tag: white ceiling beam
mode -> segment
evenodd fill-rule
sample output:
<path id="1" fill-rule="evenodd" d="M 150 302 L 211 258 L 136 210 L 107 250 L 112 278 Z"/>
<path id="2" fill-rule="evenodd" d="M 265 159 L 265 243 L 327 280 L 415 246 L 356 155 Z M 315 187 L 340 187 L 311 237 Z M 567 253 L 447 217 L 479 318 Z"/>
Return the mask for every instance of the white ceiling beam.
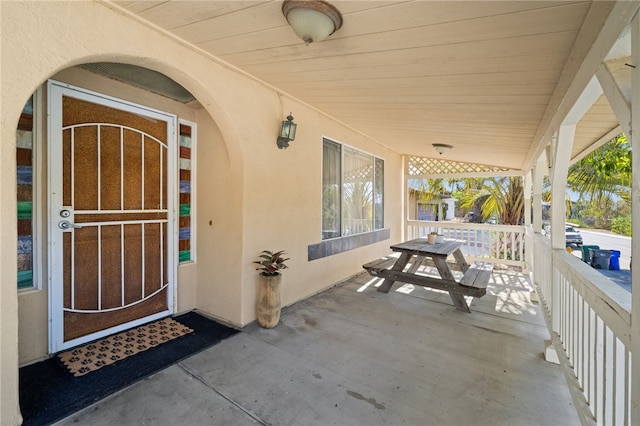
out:
<path id="1" fill-rule="evenodd" d="M 578 123 L 601 95 L 604 91 L 595 76 L 591 78 L 591 79 L 565 118 L 562 124 L 572 125 Z"/>
<path id="2" fill-rule="evenodd" d="M 579 65 L 568 63 L 558 84 L 559 91 L 554 94 L 546 110 L 533 142 L 532 147 L 523 164 L 522 169 L 526 171 L 531 169 L 553 136 L 558 130 L 569 112 L 584 90 L 600 65 L 606 57 L 637 11 L 640 6 L 640 2 L 630 1 L 617 1 L 612 7 L 602 28 L 590 28 L 587 17 L 583 31 L 599 31 L 594 41 L 591 45 L 583 60 Z M 604 13 L 593 8 L 606 7 L 605 2 L 593 2 L 591 13 Z M 589 42 L 593 39 L 587 33 L 582 42 Z M 576 45 L 576 50 L 585 49 L 585 45 Z"/>
<path id="3" fill-rule="evenodd" d="M 596 72 L 596 76 L 601 87 L 621 127 L 626 135 L 631 135 L 631 107 L 607 66 L 606 63 L 602 63 Z"/>

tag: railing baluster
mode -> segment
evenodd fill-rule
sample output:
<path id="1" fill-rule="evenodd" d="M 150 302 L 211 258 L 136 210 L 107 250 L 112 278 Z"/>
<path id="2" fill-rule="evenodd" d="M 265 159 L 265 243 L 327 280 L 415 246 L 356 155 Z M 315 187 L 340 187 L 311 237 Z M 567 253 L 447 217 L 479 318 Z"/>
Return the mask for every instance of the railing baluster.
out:
<path id="1" fill-rule="evenodd" d="M 571 308 L 573 311 L 573 368 L 578 368 L 578 359 L 580 351 L 578 345 L 578 341 L 580 337 L 580 312 L 578 309 L 578 298 L 579 296 L 577 291 L 573 290 L 573 299 L 572 301 L 573 305 Z"/>
<path id="2" fill-rule="evenodd" d="M 593 400 L 592 398 L 593 406 L 593 414 L 597 421 L 598 417 L 598 368 L 598 353 L 597 349 L 598 343 L 598 318 L 594 311 L 595 316 L 594 321 L 594 344 L 593 351 L 594 369 L 593 380 L 594 384 L 593 389 Z"/>
<path id="3" fill-rule="evenodd" d="M 588 364 L 587 373 L 589 377 L 589 381 L 587 389 L 587 402 L 591 403 L 593 400 L 593 391 L 594 387 L 593 382 L 594 375 L 593 366 L 593 358 L 591 355 L 592 348 L 595 346 L 595 328 L 594 326 L 595 314 L 589 306 L 589 344 L 586 349 L 587 349 L 587 362 Z"/>
<path id="4" fill-rule="evenodd" d="M 566 282 L 567 280 L 565 278 L 565 285 L 567 289 L 568 294 L 568 298 L 567 303 L 568 303 L 567 310 L 568 310 L 567 314 L 569 325 L 568 330 L 567 341 L 568 351 L 570 362 L 570 367 L 575 367 L 574 356 L 574 348 L 573 344 L 574 340 L 574 320 L 573 316 L 574 308 L 574 292 L 570 285 Z"/>
<path id="5" fill-rule="evenodd" d="M 617 340 L 614 335 L 612 338 L 613 342 L 612 347 L 612 357 L 613 361 L 612 366 L 612 389 L 611 402 L 612 408 L 611 406 L 612 419 L 611 424 L 616 424 L 616 402 L 617 398 L 616 394 L 617 378 Z"/>
<path id="6" fill-rule="evenodd" d="M 579 382 L 582 388 L 584 392 L 585 386 L 585 359 L 584 354 L 586 349 L 586 345 L 585 314 L 585 303 L 584 298 L 580 297 L 580 336 L 581 336 L 580 343 L 580 363 L 579 378 Z"/>
<path id="7" fill-rule="evenodd" d="M 607 417 L 607 351 L 607 326 L 602 320 L 602 365 L 600 377 L 602 383 L 600 395 L 600 406 L 602 407 L 600 410 L 602 414 L 600 424 L 605 424 Z"/>
<path id="8" fill-rule="evenodd" d="M 629 351 L 625 347 L 624 358 L 625 356 L 624 363 L 625 363 L 624 376 L 624 425 L 629 425 L 630 409 L 631 409 L 630 404 L 630 362 Z"/>

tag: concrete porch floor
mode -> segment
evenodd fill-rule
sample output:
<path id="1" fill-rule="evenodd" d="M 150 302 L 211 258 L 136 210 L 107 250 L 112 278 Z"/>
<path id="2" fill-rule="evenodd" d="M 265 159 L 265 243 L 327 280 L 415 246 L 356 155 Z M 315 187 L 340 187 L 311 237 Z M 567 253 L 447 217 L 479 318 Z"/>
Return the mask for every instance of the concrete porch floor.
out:
<path id="1" fill-rule="evenodd" d="M 539 305 L 529 302 L 531 284 L 526 276 L 512 271 L 495 271 L 486 296 L 471 303 L 471 315 L 456 311 L 447 294 L 397 283 L 388 295 L 376 291 L 379 280 L 362 273 L 320 294 L 283 309 L 281 322 L 276 329 L 266 330 L 252 324 L 236 335 L 61 421 L 59 425 L 140 425 L 213 425 L 369 425 L 390 424 L 425 425 L 578 425 L 579 421 L 559 366 L 543 361 L 543 351 L 549 336 Z"/>

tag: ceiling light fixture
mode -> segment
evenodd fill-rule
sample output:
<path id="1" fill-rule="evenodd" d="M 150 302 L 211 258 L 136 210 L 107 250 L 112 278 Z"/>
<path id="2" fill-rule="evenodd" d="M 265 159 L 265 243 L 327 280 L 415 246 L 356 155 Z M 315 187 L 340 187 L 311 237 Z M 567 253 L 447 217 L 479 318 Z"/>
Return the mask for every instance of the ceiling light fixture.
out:
<path id="1" fill-rule="evenodd" d="M 445 144 L 441 144 L 437 143 L 439 144 L 432 144 L 432 145 L 440 155 L 442 155 L 447 152 L 449 151 L 454 147 L 451 145 Z"/>
<path id="2" fill-rule="evenodd" d="M 319 0 L 311 1 L 289 0 L 285 0 L 282 5 L 282 12 L 295 33 L 308 45 L 313 42 L 320 42 L 339 29 L 342 25 L 342 17 L 337 8 L 325 1 Z"/>

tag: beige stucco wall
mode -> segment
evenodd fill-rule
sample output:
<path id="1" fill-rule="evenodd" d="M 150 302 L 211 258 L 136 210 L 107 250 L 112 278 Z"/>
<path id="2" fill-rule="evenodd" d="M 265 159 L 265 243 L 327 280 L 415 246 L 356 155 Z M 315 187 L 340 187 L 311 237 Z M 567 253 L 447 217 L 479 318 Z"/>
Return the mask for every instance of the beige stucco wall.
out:
<path id="1" fill-rule="evenodd" d="M 325 288 L 345 277 L 359 272 L 361 264 L 387 252 L 389 244 L 400 239 L 402 176 L 401 157 L 377 143 L 218 61 L 189 48 L 99 3 L 70 2 L 1 2 L 0 101 L 0 224 L 0 297 L 0 425 L 20 423 L 18 400 L 18 366 L 21 358 L 34 358 L 46 348 L 45 315 L 46 298 L 43 291 L 18 297 L 14 275 L 16 260 L 15 132 L 21 107 L 37 87 L 57 73 L 79 63 L 98 61 L 128 62 L 162 72 L 180 83 L 195 95 L 206 110 L 195 111 L 192 121 L 198 122 L 197 175 L 196 180 L 197 262 L 179 271 L 179 281 L 189 283 L 178 299 L 178 312 L 192 307 L 231 324 L 242 326 L 253 321 L 257 274 L 251 263 L 262 249 L 286 249 L 292 259 L 283 279 L 283 304 L 289 304 Z M 385 161 L 385 223 L 391 230 L 391 240 L 311 262 L 307 262 L 307 245 L 320 242 L 321 212 L 320 184 L 323 135 L 382 157 Z M 297 137 L 288 150 L 278 150 L 275 141 L 280 122 L 291 110 L 299 127 Z M 36 319 L 27 321 L 26 313 L 32 313 Z M 116 86 L 104 85 L 105 91 Z"/>
<path id="2" fill-rule="evenodd" d="M 292 111 L 298 126 L 296 139 L 287 150 L 276 151 L 274 156 L 275 138 L 271 137 L 268 143 L 258 146 L 247 157 L 254 173 L 246 173 L 246 189 L 255 188 L 251 196 L 246 198 L 244 208 L 245 214 L 256 212 L 244 224 L 245 269 L 242 301 L 244 322 L 253 319 L 253 302 L 255 298 L 258 278 L 250 264 L 261 250 L 286 250 L 291 260 L 287 262 L 290 268 L 283 273 L 282 304 L 289 304 L 305 296 L 321 290 L 334 283 L 361 270 L 361 265 L 382 254 L 379 249 L 388 250 L 389 241 L 313 261 L 307 262 L 307 246 L 321 241 L 321 223 L 322 139 L 323 135 L 339 142 L 346 143 L 385 159 L 385 212 L 386 224 L 392 226 L 392 238 L 400 238 L 400 226 L 393 226 L 401 221 L 400 209 L 394 206 L 401 206 L 402 176 L 401 158 L 391 153 L 379 145 L 333 121 L 307 110 L 293 102 L 288 102 L 283 109 Z M 266 178 L 277 190 L 264 190 Z"/>

